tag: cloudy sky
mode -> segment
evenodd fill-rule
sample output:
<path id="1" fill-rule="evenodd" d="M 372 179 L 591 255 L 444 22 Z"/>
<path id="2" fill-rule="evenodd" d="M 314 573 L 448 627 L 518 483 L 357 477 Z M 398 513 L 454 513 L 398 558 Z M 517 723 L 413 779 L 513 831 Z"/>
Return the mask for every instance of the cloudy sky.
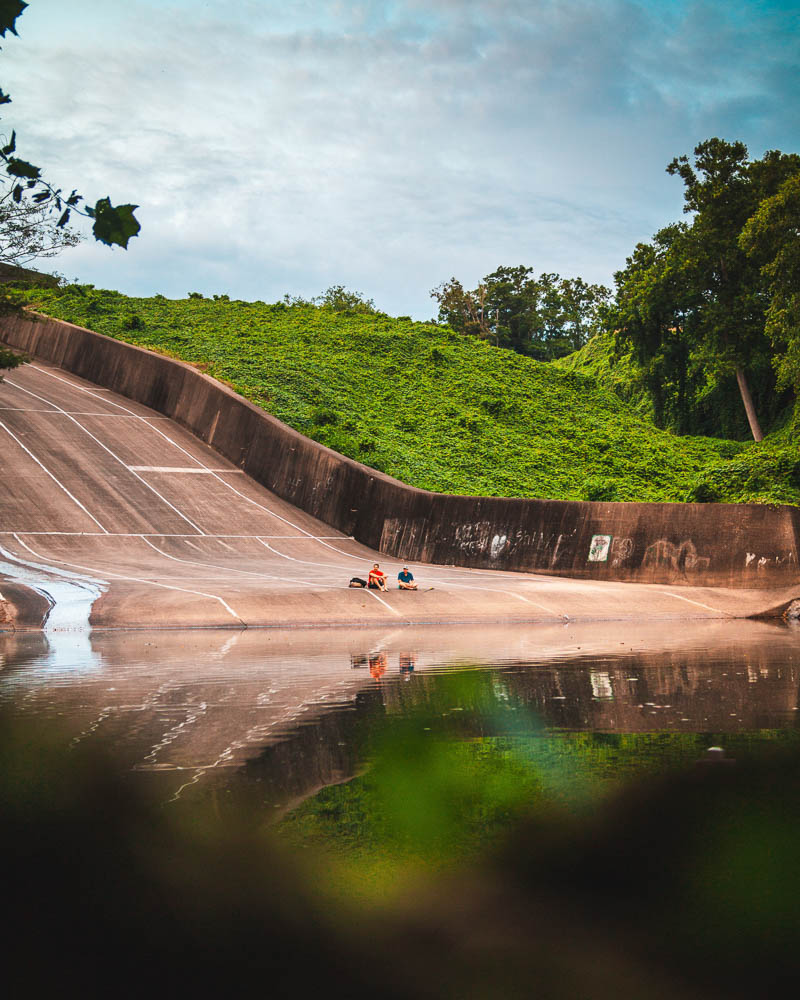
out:
<path id="1" fill-rule="evenodd" d="M 754 157 L 771 148 L 800 152 L 800 3 L 745 0 L 368 0 L 240 0 L 230 3 L 190 0 L 32 0 L 0 54 L 0 83 L 14 100 L 4 111 L 3 130 L 17 129 L 19 154 L 44 167 L 50 181 L 96 199 L 138 203 L 142 232 L 127 252 L 87 242 L 50 264 L 69 277 L 134 294 L 184 296 L 190 290 L 273 301 L 285 294 L 311 296 L 336 283 L 363 292 L 388 312 L 426 319 L 436 312 L 428 291 L 454 274 L 469 285 L 501 264 L 519 264 L 609 284 L 635 243 L 682 214 L 682 184 L 663 170 L 670 159 L 712 135 L 745 141 Z"/>

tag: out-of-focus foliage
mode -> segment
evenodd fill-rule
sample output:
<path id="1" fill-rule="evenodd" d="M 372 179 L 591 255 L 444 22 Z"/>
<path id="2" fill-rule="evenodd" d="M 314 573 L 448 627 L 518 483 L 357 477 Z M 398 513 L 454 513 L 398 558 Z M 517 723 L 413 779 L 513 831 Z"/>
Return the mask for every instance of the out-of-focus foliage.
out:
<path id="1" fill-rule="evenodd" d="M 224 794 L 185 807 L 153 803 L 130 774 L 78 742 L 71 751 L 57 728 L 36 732 L 7 716 L 0 719 L 0 848 L 4 861 L 4 902 L 12 919 L 4 932 L 6 989 L 13 995 L 72 995 L 92 981 L 111 983 L 122 997 L 182 993 L 239 995 L 259 984 L 277 993 L 336 991 L 355 998 L 562 998 L 684 1000 L 715 997 L 748 1000 L 764 992 L 790 995 L 800 973 L 800 870 L 796 841 L 800 814 L 800 756 L 794 747 L 774 756 L 743 757 L 730 765 L 695 765 L 638 783 L 575 814 L 541 807 L 544 780 L 526 779 L 532 797 L 524 811 L 513 785 L 524 778 L 525 766 L 472 751 L 471 777 L 484 781 L 480 788 L 454 769 L 469 759 L 452 755 L 432 761 L 425 731 L 386 743 L 399 756 L 385 765 L 383 780 L 395 782 L 405 763 L 407 775 L 384 801 L 419 855 L 454 828 L 462 805 L 492 836 L 491 853 L 453 867 L 446 878 L 411 870 L 404 895 L 380 902 L 355 890 L 351 906 L 320 890 L 320 865 L 308 848 L 292 856 L 268 834 L 263 809 L 225 808 Z M 584 745 L 590 771 L 625 759 L 627 739 L 616 735 Z M 397 832 L 365 827 L 372 851 L 392 855 L 399 841 Z M 495 822 L 511 802 L 502 836 Z M 370 870 L 353 864 L 353 881 Z M 683 758 L 694 751 L 686 739 Z"/>

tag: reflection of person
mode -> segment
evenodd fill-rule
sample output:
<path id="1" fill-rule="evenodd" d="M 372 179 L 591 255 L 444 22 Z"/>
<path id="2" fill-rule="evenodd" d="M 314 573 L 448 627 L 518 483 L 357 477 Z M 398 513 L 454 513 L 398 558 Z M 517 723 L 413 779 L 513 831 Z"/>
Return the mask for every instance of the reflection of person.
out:
<path id="1" fill-rule="evenodd" d="M 404 676 L 405 681 L 409 679 L 416 666 L 416 653 L 407 652 L 405 653 L 400 653 L 398 657 L 398 662 L 400 671 Z"/>
<path id="2" fill-rule="evenodd" d="M 366 667 L 368 666 L 368 656 L 361 654 L 351 654 L 351 668 L 356 669 Z"/>
<path id="3" fill-rule="evenodd" d="M 378 652 L 370 654 L 369 659 L 369 669 L 371 676 L 376 680 L 378 680 L 385 674 L 388 663 L 386 653 L 382 652 Z"/>
<path id="4" fill-rule="evenodd" d="M 379 569 L 379 564 L 375 563 L 372 570 L 370 570 L 368 577 L 368 583 L 369 589 L 376 589 L 385 592 L 387 591 L 386 580 L 386 574 Z"/>
<path id="5" fill-rule="evenodd" d="M 404 566 L 402 571 L 398 575 L 398 585 L 399 589 L 410 590 L 417 590 L 417 585 L 412 574 L 407 566 Z"/>

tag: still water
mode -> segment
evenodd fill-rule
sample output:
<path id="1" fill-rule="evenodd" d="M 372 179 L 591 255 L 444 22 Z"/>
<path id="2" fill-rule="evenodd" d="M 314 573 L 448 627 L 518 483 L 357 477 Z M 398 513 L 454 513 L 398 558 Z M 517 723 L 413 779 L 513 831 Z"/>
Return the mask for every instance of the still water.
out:
<path id="1" fill-rule="evenodd" d="M 527 735 L 542 740 L 568 733 L 694 733 L 716 743 L 755 733 L 790 734 L 797 728 L 800 675 L 800 629 L 765 622 L 653 622 L 640 626 L 601 623 L 580 625 L 299 631 L 60 631 L 0 634 L 0 707 L 12 717 L 53 732 L 65 747 L 97 746 L 113 752 L 126 779 L 152 790 L 165 802 L 254 791 L 267 810 L 282 809 L 325 785 L 351 777 L 363 764 L 365 728 L 386 719 L 419 716 L 426 725 L 460 739 Z M 469 678 L 469 683 L 453 684 L 453 677 Z"/>

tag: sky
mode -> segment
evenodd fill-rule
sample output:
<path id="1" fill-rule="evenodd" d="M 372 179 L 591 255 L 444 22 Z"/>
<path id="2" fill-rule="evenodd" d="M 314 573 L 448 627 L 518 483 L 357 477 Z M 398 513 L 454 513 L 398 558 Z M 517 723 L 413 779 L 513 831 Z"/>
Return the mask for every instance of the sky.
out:
<path id="1" fill-rule="evenodd" d="M 44 265 L 68 277 L 131 294 L 182 297 L 191 291 L 274 302 L 287 294 L 311 297 L 337 283 L 362 293 L 387 313 L 426 319 L 436 314 L 430 290 L 455 275 L 469 288 L 500 265 L 521 265 L 610 285 L 635 245 L 682 215 L 682 182 L 664 171 L 670 160 L 712 136 L 745 141 L 753 158 L 771 148 L 800 153 L 800 2 L 637 0 L 238 0 L 237 4 L 185 0 L 30 0 L 13 36 L 1 41 L 0 85 L 14 100 L 4 110 L 0 132 L 17 131 L 18 155 L 38 164 L 52 183 L 95 199 L 137 204 L 142 231 L 125 252 L 86 241 Z"/>

